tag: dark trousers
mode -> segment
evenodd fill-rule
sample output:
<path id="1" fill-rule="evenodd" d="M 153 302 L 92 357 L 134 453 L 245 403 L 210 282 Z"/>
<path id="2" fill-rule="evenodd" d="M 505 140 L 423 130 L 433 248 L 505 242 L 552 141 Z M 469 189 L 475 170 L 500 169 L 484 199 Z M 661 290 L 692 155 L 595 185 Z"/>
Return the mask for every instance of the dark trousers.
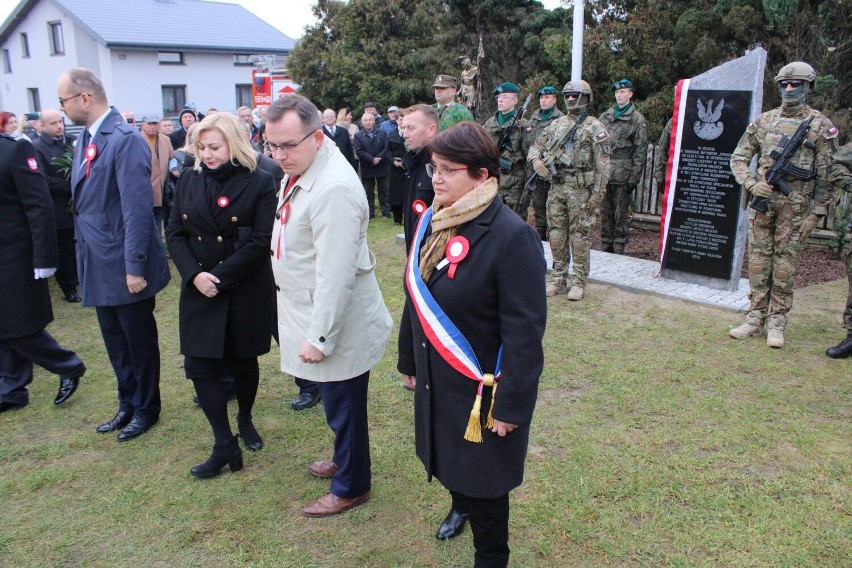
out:
<path id="1" fill-rule="evenodd" d="M 475 568 L 502 568 L 508 565 L 510 550 L 508 544 L 509 499 L 508 494 L 492 499 L 485 499 L 466 496 L 455 492 L 451 492 L 453 503 L 464 503 L 467 509 L 475 548 Z"/>
<path id="2" fill-rule="evenodd" d="M 373 178 L 366 178 L 362 180 L 366 195 L 369 207 L 369 212 L 371 217 L 375 216 L 375 193 L 378 193 L 379 204 L 382 214 L 390 214 L 390 208 L 388 194 L 388 176 Z"/>
<path id="3" fill-rule="evenodd" d="M 162 206 L 153 206 L 153 213 L 158 231 L 158 235 L 161 240 L 163 236 L 164 224 L 164 210 Z"/>
<path id="4" fill-rule="evenodd" d="M 57 270 L 55 274 L 56 280 L 61 290 L 65 293 L 76 292 L 79 284 L 77 272 L 76 255 L 75 235 L 73 227 L 68 229 L 57 229 L 58 261 Z"/>
<path id="5" fill-rule="evenodd" d="M 62 379 L 81 376 L 85 371 L 85 366 L 77 354 L 60 346 L 53 336 L 45 330 L 23 337 L 0 340 L 0 402 L 16 404 L 27 404 L 29 399 L 26 387 L 33 380 L 33 363 L 37 364 L 50 372 L 58 375 Z"/>
<path id="6" fill-rule="evenodd" d="M 317 383 L 323 402 L 327 423 L 335 435 L 333 460 L 340 470 L 333 476 L 330 488 L 331 493 L 339 497 L 350 498 L 361 496 L 371 490 L 371 465 L 369 443 L 367 412 L 367 399 L 369 376 L 369 371 L 360 376 L 342 381 Z"/>
<path id="7" fill-rule="evenodd" d="M 107 352 L 116 376 L 118 385 L 119 410 L 145 417 L 153 417 L 159 414 L 161 407 L 159 383 L 160 379 L 160 357 L 157 326 L 154 316 L 155 299 L 152 297 L 135 303 L 117 306 L 97 306 L 96 312 Z"/>

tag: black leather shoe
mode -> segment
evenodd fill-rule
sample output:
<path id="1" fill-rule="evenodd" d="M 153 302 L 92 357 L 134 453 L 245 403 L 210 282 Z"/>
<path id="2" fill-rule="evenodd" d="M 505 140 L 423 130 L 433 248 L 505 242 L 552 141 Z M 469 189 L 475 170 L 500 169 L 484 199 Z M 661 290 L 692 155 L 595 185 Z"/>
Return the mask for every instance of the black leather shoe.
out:
<path id="1" fill-rule="evenodd" d="M 455 510 L 451 509 L 436 533 L 436 538 L 439 540 L 445 540 L 452 539 L 460 535 L 463 531 L 470 515 L 466 513 L 461 513 Z"/>
<path id="2" fill-rule="evenodd" d="M 126 411 L 118 411 L 114 417 L 109 421 L 97 427 L 97 432 L 104 434 L 121 429 L 128 425 L 133 417 L 133 413 Z"/>
<path id="3" fill-rule="evenodd" d="M 249 451 L 258 451 L 264 448 L 264 444 L 255 427 L 250 416 L 247 418 L 243 418 L 238 415 L 237 418 L 239 437 L 243 439 L 243 443 Z"/>
<path id="4" fill-rule="evenodd" d="M 311 408 L 317 404 L 321 399 L 319 392 L 302 392 L 298 397 L 291 402 L 291 408 L 294 410 L 302 410 Z"/>
<path id="5" fill-rule="evenodd" d="M 122 442 L 130 440 L 140 436 L 146 432 L 158 422 L 158 416 L 148 417 L 134 416 L 128 425 L 122 430 L 118 436 L 118 441 Z"/>
<path id="6" fill-rule="evenodd" d="M 0 413 L 19 409 L 25 407 L 28 403 L 18 403 L 4 402 L 0 402 Z"/>
<path id="7" fill-rule="evenodd" d="M 60 384 L 54 403 L 55 405 L 59 405 L 63 403 L 75 393 L 78 387 L 80 377 L 78 376 L 64 379 L 60 379 Z"/>
<path id="8" fill-rule="evenodd" d="M 208 460 L 198 465 L 191 468 L 190 474 L 198 478 L 205 478 L 212 477 L 220 473 L 223 468 L 228 465 L 231 471 L 234 472 L 241 470 L 243 466 L 242 452 L 235 437 L 224 442 L 217 442 L 214 446 L 212 453 Z"/>
<path id="9" fill-rule="evenodd" d="M 72 303 L 80 303 L 82 299 L 80 295 L 78 294 L 76 290 L 69 290 L 64 293 L 67 302 Z"/>
<path id="10" fill-rule="evenodd" d="M 829 357 L 837 359 L 849 357 L 852 353 L 852 332 L 847 337 L 836 346 L 828 349 L 826 353 Z"/>

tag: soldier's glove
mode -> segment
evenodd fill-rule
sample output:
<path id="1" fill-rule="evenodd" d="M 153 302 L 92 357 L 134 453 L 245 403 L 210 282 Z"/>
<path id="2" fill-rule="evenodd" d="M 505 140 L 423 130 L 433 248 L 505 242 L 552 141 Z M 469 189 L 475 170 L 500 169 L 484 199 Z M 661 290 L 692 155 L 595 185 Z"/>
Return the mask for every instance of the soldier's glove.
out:
<path id="1" fill-rule="evenodd" d="M 551 180 L 551 174 L 547 167 L 541 159 L 537 159 L 532 162 L 532 166 L 534 170 L 542 179 L 547 180 Z"/>
<path id="2" fill-rule="evenodd" d="M 637 188 L 637 184 L 633 183 L 630 183 L 626 184 L 626 191 L 627 195 L 632 195 Z"/>
<path id="3" fill-rule="evenodd" d="M 811 213 L 804 220 L 800 228 L 800 242 L 807 240 L 819 224 L 821 223 L 823 216 L 816 213 Z"/>
<path id="4" fill-rule="evenodd" d="M 592 193 L 587 205 L 589 212 L 593 213 L 599 208 L 602 198 L 601 192 Z"/>
<path id="5" fill-rule="evenodd" d="M 771 197 L 773 190 L 772 186 L 768 183 L 764 181 L 756 181 L 748 190 L 756 197 L 763 198 L 767 198 Z"/>

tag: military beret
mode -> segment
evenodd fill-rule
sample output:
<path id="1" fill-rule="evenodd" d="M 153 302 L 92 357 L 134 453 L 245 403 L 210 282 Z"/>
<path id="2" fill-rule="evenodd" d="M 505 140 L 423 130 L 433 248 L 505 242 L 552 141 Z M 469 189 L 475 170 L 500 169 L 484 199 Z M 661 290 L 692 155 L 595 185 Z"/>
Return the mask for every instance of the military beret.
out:
<path id="1" fill-rule="evenodd" d="M 537 93 L 537 97 L 540 97 L 544 95 L 557 95 L 557 91 L 554 87 L 550 86 L 546 86 L 540 89 L 539 89 Z"/>
<path id="2" fill-rule="evenodd" d="M 611 88 L 613 92 L 617 90 L 628 88 L 632 90 L 634 87 L 632 81 L 625 79 L 614 82 Z"/>
<path id="3" fill-rule="evenodd" d="M 455 77 L 443 74 L 437 76 L 433 85 L 431 86 L 434 88 L 458 88 L 458 81 Z"/>
<path id="4" fill-rule="evenodd" d="M 516 84 L 509 82 L 504 82 L 497 86 L 494 92 L 494 96 L 504 93 L 511 93 L 520 94 L 520 89 Z"/>

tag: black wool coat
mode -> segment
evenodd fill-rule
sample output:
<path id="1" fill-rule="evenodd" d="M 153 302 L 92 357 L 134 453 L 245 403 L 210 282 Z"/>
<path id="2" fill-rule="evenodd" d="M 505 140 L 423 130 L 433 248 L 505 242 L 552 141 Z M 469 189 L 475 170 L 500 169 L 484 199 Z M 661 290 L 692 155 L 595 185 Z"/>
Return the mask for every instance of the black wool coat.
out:
<path id="1" fill-rule="evenodd" d="M 406 290 L 406 304 L 400 326 L 398 370 L 402 373 L 416 376 L 415 403 L 415 434 L 417 455 L 423 463 L 430 480 L 433 475 L 449 490 L 478 498 L 497 498 L 521 484 L 528 444 L 530 424 L 537 397 L 538 383 L 543 367 L 542 340 L 546 324 L 545 265 L 541 243 L 533 230 L 497 198 L 485 211 L 460 229 L 459 235 L 468 238 L 470 249 L 467 257 L 458 263 L 454 279 L 449 279 L 447 267 L 433 271 L 428 287 L 437 302 L 470 343 L 484 372 L 494 372 L 499 348 L 502 342 L 502 378 L 499 383 L 493 415 L 496 420 L 520 426 L 502 438 L 483 427 L 483 443 L 467 442 L 464 436 L 478 384 L 455 370 L 439 355 L 426 336 Z M 491 403 L 491 388 L 484 388 L 481 415 L 484 421 Z"/>
<path id="2" fill-rule="evenodd" d="M 398 167 L 393 164 L 395 158 L 403 158 L 407 152 L 404 140 L 396 127 L 388 135 L 388 150 L 391 156 L 391 162 L 389 171 L 388 192 L 388 198 L 390 206 L 402 206 L 404 203 L 404 194 L 405 176 L 404 167 Z"/>
<path id="3" fill-rule="evenodd" d="M 53 204 L 33 146 L 28 139 L 17 140 L 5 134 L 0 134 L 0 272 L 0 340 L 26 336 L 43 330 L 53 319 L 47 279 L 34 280 L 34 268 L 56 268 L 58 261 L 57 243 Z"/>
<path id="4" fill-rule="evenodd" d="M 276 191 L 272 175 L 257 168 L 253 173 L 241 168 L 224 182 L 218 197 L 214 200 L 209 196 L 203 172 L 188 168 L 181 174 L 166 233 L 169 252 L 181 276 L 180 316 L 179 321 L 181 352 L 188 356 L 219 359 L 228 356 L 245 358 L 258 356 L 269 352 L 276 300 L 270 260 L 270 243 L 276 204 Z M 219 278 L 218 293 L 213 299 L 202 295 L 191 282 L 203 270 Z"/>
<path id="5" fill-rule="evenodd" d="M 60 170 L 60 166 L 56 165 L 53 160 L 62 157 L 69 149 L 73 150 L 73 145 L 76 138 L 65 134 L 63 141 L 58 141 L 42 132 L 33 142 L 39 162 L 40 169 L 44 172 L 53 202 L 57 229 L 74 229 L 73 216 L 68 210 L 71 193 L 70 179 L 65 176 Z"/>
<path id="6" fill-rule="evenodd" d="M 392 158 L 387 145 L 387 134 L 379 130 L 377 125 L 372 132 L 372 139 L 365 130 L 359 130 L 354 137 L 354 144 L 355 152 L 360 161 L 361 173 L 362 179 L 371 179 L 389 176 Z M 379 156 L 383 159 L 376 165 L 372 164 L 373 157 Z"/>
<path id="7" fill-rule="evenodd" d="M 408 152 L 403 158 L 405 181 L 403 197 L 403 221 L 406 251 L 410 250 L 413 236 L 419 216 L 413 209 L 413 203 L 417 200 L 423 201 L 427 206 L 431 206 L 434 196 L 434 190 L 432 184 L 432 179 L 428 176 L 425 166 L 432 156 L 425 149 L 418 152 Z"/>
<path id="8" fill-rule="evenodd" d="M 358 160 L 355 155 L 352 141 L 350 137 L 348 129 L 339 125 L 336 126 L 334 136 L 332 136 L 330 131 L 326 125 L 322 125 L 322 132 L 336 144 L 340 151 L 346 159 L 352 166 L 357 173 L 358 169 Z"/>

